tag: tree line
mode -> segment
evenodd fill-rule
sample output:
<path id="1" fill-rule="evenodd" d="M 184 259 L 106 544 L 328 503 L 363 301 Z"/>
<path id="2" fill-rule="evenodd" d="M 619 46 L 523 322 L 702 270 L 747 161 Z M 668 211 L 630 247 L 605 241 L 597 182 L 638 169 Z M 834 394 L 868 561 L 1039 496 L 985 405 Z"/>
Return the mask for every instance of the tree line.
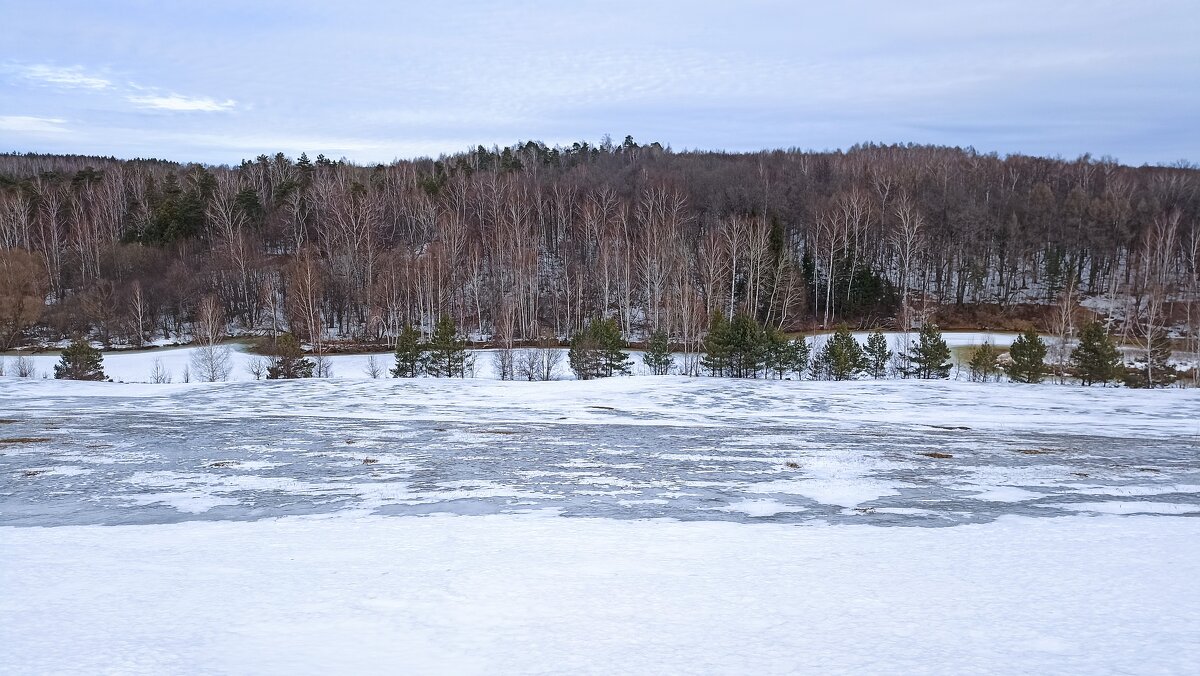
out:
<path id="1" fill-rule="evenodd" d="M 715 377 L 834 380 L 893 377 L 941 380 L 950 377 L 952 352 L 936 324 L 924 324 L 914 342 L 905 334 L 898 350 L 892 350 L 884 333 L 875 329 L 861 345 L 843 324 L 815 350 L 804 336 L 792 338 L 743 314 L 728 320 L 718 313 L 704 338 L 702 355 L 684 355 L 679 364 L 664 331 L 653 334 L 641 359 L 650 375 L 707 375 Z M 1083 385 L 1122 383 L 1135 388 L 1171 385 L 1180 374 L 1170 363 L 1171 349 L 1160 344 L 1132 365 L 1126 364 L 1115 342 L 1098 320 L 1083 327 L 1078 342 L 1067 351 L 1069 368 L 1057 374 L 1061 383 L 1073 378 Z M 476 355 L 469 350 L 452 318 L 443 315 L 427 341 L 413 325 L 403 328 L 396 342 L 391 376 L 397 378 L 438 377 L 463 378 L 476 376 Z M 973 349 L 965 366 L 972 382 L 998 380 L 1002 372 L 1013 382 L 1036 384 L 1056 373 L 1047 362 L 1048 346 L 1038 333 L 1030 328 L 1017 337 L 1006 354 L 987 342 Z M 632 365 L 627 344 L 614 319 L 595 320 L 572 337 L 565 355 L 570 369 L 579 381 L 630 374 Z M 501 380 L 554 381 L 563 355 L 559 347 L 548 343 L 514 352 L 503 348 L 491 352 L 493 368 Z M 331 372 L 306 356 L 295 337 L 286 332 L 276 340 L 269 358 L 253 360 L 249 368 L 256 379 L 293 379 L 331 376 Z M 65 349 L 54 371 L 55 379 L 105 380 L 102 351 L 78 338 Z M 228 370 L 216 375 L 205 370 L 204 349 L 194 350 L 191 361 L 203 380 L 227 380 Z M 385 371 L 373 355 L 368 358 L 367 374 L 379 379 Z M 153 382 L 163 382 L 160 363 L 156 362 Z M 0 359 L 0 375 L 4 375 L 4 362 Z"/>
<path id="2" fill-rule="evenodd" d="M 394 345 L 409 326 L 430 338 L 442 316 L 452 318 L 461 333 L 504 349 L 569 338 L 604 318 L 630 339 L 660 338 L 698 355 L 716 318 L 744 316 L 779 333 L 843 324 L 907 329 L 955 308 L 983 305 L 1016 314 L 1029 304 L 1077 306 L 1082 297 L 1103 300 L 1120 341 L 1150 344 L 1169 327 L 1195 345 L 1200 328 L 1200 172 L 1188 166 L 1130 168 L 1110 160 L 1001 157 L 958 148 L 864 145 L 842 152 L 773 151 L 756 153 L 680 152 L 630 139 L 554 148 L 535 142 L 366 167 L 324 157 L 262 156 L 234 167 L 76 156 L 0 154 L 0 349 L 83 336 L 108 344 L 139 345 L 154 337 L 191 339 L 203 334 L 293 335 L 320 356 L 338 341 Z M 772 368 L 785 368 L 794 355 L 771 354 Z M 203 328 L 205 315 L 220 315 L 220 326 Z M 1073 319 L 1063 330 L 1074 336 L 1084 323 Z"/>

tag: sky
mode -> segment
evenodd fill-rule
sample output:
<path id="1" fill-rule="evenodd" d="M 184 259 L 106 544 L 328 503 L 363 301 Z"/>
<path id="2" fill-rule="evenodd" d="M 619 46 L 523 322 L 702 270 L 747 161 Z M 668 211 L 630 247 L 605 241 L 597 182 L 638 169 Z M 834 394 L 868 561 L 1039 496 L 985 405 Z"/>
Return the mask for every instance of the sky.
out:
<path id="1" fill-rule="evenodd" d="M 1200 6 L 1196 0 L 947 2 L 848 0 L 843 2 L 590 0 L 479 2 L 242 1 L 95 2 L 0 0 L 0 151 L 98 154 L 223 164 L 274 152 L 319 154 L 368 164 L 536 139 L 554 145 L 630 136 L 684 150 L 837 149 L 863 142 L 942 144 L 1006 154 L 1113 157 L 1130 164 L 1200 162 Z"/>

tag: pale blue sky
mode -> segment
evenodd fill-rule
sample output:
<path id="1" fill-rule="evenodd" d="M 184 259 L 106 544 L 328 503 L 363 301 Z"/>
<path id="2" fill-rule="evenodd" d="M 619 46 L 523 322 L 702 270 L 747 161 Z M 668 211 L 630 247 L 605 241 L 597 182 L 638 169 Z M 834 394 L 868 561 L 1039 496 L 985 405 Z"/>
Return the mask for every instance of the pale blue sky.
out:
<path id="1" fill-rule="evenodd" d="M 538 138 L 552 144 L 630 134 L 641 141 L 659 140 L 678 149 L 844 148 L 861 141 L 971 145 L 982 151 L 1074 157 L 1087 152 L 1136 164 L 1200 160 L 1200 6 L 1196 0 L 1130 1 L 792 2 L 514 1 L 506 2 L 282 2 L 224 1 L 71 2 L 0 0 L 0 150 L 148 156 L 219 163 L 280 151 L 372 162 Z"/>

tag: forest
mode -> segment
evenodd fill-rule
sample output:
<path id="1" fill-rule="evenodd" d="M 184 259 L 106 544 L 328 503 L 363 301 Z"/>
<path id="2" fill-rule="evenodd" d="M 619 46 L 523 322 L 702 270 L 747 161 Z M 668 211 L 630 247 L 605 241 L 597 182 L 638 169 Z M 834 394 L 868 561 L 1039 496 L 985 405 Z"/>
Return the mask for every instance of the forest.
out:
<path id="1" fill-rule="evenodd" d="M 264 155 L 235 167 L 136 159 L 28 154 L 0 154 L 0 350 L 85 337 L 107 345 L 138 346 L 149 340 L 292 333 L 318 354 L 352 345 L 393 345 L 407 326 L 429 335 L 446 316 L 472 341 L 500 347 L 570 338 L 596 319 L 611 319 L 626 338 L 639 342 L 658 332 L 680 349 L 698 351 L 715 316 L 746 316 L 783 333 L 836 325 L 903 330 L 927 321 L 973 323 L 983 329 L 1008 318 L 1044 330 L 1064 306 L 1074 327 L 1080 302 L 1089 298 L 1111 318 L 1110 330 L 1129 342 L 1169 329 L 1179 341 L 1200 335 L 1200 170 L 1187 165 L 1132 167 L 1086 156 L 1073 160 L 983 154 L 970 149 L 908 145 L 859 145 L 846 151 L 682 152 L 629 138 L 551 147 L 537 141 L 369 166 L 323 157 Z"/>

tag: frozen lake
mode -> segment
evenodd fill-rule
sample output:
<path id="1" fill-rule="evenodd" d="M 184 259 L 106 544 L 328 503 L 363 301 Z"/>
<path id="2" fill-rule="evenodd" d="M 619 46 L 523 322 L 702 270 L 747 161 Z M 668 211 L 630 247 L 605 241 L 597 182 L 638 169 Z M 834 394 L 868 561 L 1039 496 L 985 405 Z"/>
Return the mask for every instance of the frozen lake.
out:
<path id="1" fill-rule="evenodd" d="M 1003 515 L 1056 516 L 1076 512 L 1128 514 L 1200 514 L 1200 400 L 1189 391 L 1142 392 L 1064 387 L 905 382 L 820 383 L 740 382 L 713 379 L 625 378 L 603 382 L 534 384 L 436 380 L 165 385 L 75 384 L 5 381 L 5 422 L 0 423 L 0 525 L 143 524 L 201 520 L 241 520 L 347 511 L 385 515 L 501 514 L 548 510 L 564 516 L 795 523 L 809 522 L 934 526 L 987 522 Z"/>

